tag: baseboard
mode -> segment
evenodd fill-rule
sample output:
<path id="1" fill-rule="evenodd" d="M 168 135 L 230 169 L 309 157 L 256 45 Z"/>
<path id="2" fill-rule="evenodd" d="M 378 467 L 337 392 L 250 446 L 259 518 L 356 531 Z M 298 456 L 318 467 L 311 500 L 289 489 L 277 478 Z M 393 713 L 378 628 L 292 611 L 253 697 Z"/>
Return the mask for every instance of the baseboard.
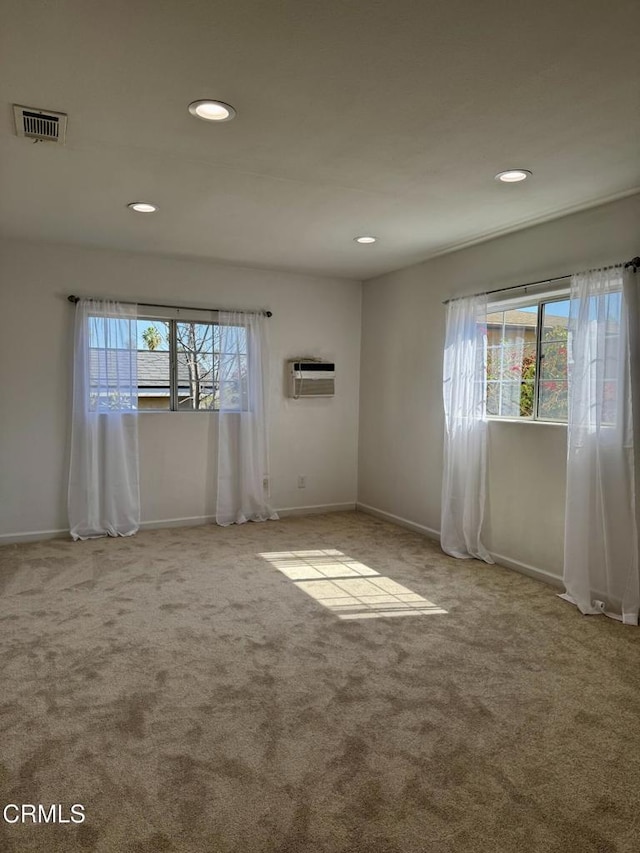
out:
<path id="1" fill-rule="evenodd" d="M 64 538 L 71 538 L 69 528 L 60 530 L 40 531 L 11 534 L 0 534 L 0 545 L 9 544 L 15 544 Z M 141 522 L 139 530 L 156 529 L 174 527 L 198 526 L 210 523 L 215 523 L 215 517 L 201 516 L 203 517 L 192 517 L 158 520 Z"/>
<path id="2" fill-rule="evenodd" d="M 297 507 L 278 507 L 274 509 L 281 517 L 301 515 L 317 514 L 344 511 L 353 511 L 356 503 L 337 503 L 331 504 L 316 505 Z M 208 516 L 188 517 L 142 522 L 139 529 L 157 529 L 171 527 L 177 527 L 198 526 L 216 523 L 215 515 Z"/>
<path id="3" fill-rule="evenodd" d="M 0 545 L 6 545 L 65 538 L 70 538 L 70 534 L 68 529 L 57 529 L 53 530 L 39 531 L 5 534 L 0 534 Z"/>
<path id="4" fill-rule="evenodd" d="M 299 507 L 293 507 L 277 508 L 276 511 L 281 517 L 328 513 L 333 512 L 354 511 L 357 507 L 354 501 L 349 503 L 339 503 L 318 505 L 314 505 Z"/>
<path id="5" fill-rule="evenodd" d="M 358 502 L 356 505 L 356 510 L 391 522 L 398 525 L 427 536 L 440 542 L 440 532 L 425 526 L 374 507 Z"/>
<path id="6" fill-rule="evenodd" d="M 558 588 L 564 588 L 562 578 L 547 571 L 497 553 L 490 552 L 496 564 L 541 581 Z M 357 510 L 425 535 L 440 542 L 440 532 L 420 524 L 365 504 L 356 503 Z"/>
<path id="7" fill-rule="evenodd" d="M 156 520 L 144 521 L 140 523 L 140 530 L 148 530 L 177 527 L 201 526 L 216 523 L 215 515 L 206 516 L 184 517 Z M 61 529 L 59 530 L 39 531 L 9 534 L 0 534 L 0 546 L 14 544 L 63 538 L 70 538 L 69 529 Z M 317 514 L 355 510 L 356 506 L 355 502 L 343 503 L 277 508 L 276 512 L 283 517 L 289 516 Z"/>
<path id="8" fill-rule="evenodd" d="M 491 555 L 497 564 L 503 567 L 513 570 L 537 580 L 544 582 L 555 587 L 564 589 L 562 578 L 554 574 L 522 562 L 491 551 Z"/>
<path id="9" fill-rule="evenodd" d="M 281 517 L 307 515 L 356 510 L 419 533 L 439 542 L 441 532 L 369 505 L 358 502 L 356 503 L 340 503 L 280 508 L 276 510 Z M 558 588 L 564 588 L 562 578 L 554 574 L 506 556 L 492 552 L 492 556 L 497 564 Z M 57 529 L 59 530 L 40 531 L 12 534 L 0 534 L 0 546 L 63 538 L 69 538 L 69 529 Z M 215 516 L 196 516 L 140 522 L 140 530 L 147 530 L 176 527 L 198 526 L 215 523 Z"/>
<path id="10" fill-rule="evenodd" d="M 201 526 L 215 523 L 215 516 L 198 516 L 194 517 L 183 517 L 167 519 L 144 521 L 140 523 L 140 530 L 149 530 L 176 527 L 180 527 Z"/>

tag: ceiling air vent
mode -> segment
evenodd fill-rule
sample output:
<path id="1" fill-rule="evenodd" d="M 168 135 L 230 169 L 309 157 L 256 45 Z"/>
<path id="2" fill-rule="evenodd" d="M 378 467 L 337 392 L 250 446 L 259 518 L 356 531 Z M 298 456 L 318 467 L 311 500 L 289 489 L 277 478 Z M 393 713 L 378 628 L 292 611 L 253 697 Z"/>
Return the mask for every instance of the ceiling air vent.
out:
<path id="1" fill-rule="evenodd" d="M 60 144 L 64 144 L 67 124 L 67 114 L 17 105 L 13 105 L 16 129 L 16 134 L 20 137 L 24 137 L 39 141 L 51 141 Z"/>

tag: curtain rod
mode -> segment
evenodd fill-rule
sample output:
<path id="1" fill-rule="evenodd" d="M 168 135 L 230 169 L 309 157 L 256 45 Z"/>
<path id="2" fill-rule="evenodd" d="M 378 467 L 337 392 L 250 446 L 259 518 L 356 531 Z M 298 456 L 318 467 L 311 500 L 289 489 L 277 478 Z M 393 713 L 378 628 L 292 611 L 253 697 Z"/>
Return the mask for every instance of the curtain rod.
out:
<path id="1" fill-rule="evenodd" d="M 121 302 L 121 304 L 130 305 L 137 305 L 142 307 L 159 308 L 167 308 L 190 311 L 188 310 L 207 311 L 227 311 L 230 309 L 208 308 L 204 309 L 193 306 L 163 304 L 159 303 L 143 303 Z M 68 301 L 75 304 L 82 298 L 74 295 L 68 295 Z M 272 312 L 268 310 L 254 313 L 261 313 L 268 318 L 273 316 Z M 251 312 L 234 309 L 232 313 L 253 313 Z"/>
<path id="2" fill-rule="evenodd" d="M 543 284 L 548 284 L 568 278 L 573 274 L 569 273 L 565 275 L 543 280 L 535 281 L 524 284 L 501 288 L 485 291 L 486 295 L 512 290 L 525 288 Z M 637 256 L 624 264 L 624 268 L 633 267 L 634 273 L 640 266 L 640 256 Z M 447 304 L 456 299 L 465 297 L 453 297 L 444 300 L 442 304 Z M 475 295 L 482 295 L 480 294 L 472 294 Z"/>

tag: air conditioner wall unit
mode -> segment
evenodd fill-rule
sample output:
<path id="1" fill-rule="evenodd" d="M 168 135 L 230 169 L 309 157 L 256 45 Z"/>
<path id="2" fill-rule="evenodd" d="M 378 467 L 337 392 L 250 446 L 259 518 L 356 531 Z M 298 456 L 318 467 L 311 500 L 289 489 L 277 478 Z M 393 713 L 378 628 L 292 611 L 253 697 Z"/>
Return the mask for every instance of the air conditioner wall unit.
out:
<path id="1" fill-rule="evenodd" d="M 289 361 L 289 397 L 296 399 L 319 397 L 330 397 L 335 396 L 335 364 L 330 362 L 310 361 Z"/>

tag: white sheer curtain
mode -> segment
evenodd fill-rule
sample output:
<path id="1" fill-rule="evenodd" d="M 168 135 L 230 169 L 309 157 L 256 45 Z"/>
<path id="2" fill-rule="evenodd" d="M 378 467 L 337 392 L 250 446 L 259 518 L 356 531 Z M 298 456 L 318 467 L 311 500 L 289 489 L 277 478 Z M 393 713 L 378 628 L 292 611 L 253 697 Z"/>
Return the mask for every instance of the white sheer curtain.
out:
<path id="1" fill-rule="evenodd" d="M 442 491 L 441 546 L 446 553 L 459 558 L 475 557 L 489 563 L 494 562 L 480 540 L 484 512 L 486 465 L 486 328 L 487 302 L 485 294 L 450 301 L 447 308 L 443 377 L 443 390 L 445 419 L 444 465 Z"/>
<path id="2" fill-rule="evenodd" d="M 71 537 L 76 540 L 105 536 L 131 535 L 138 530 L 140 517 L 138 458 L 136 306 L 96 300 L 80 300 L 76 305 L 75 323 L 70 474 L 69 479 L 68 508 Z"/>
<path id="3" fill-rule="evenodd" d="M 218 460 L 216 521 L 220 525 L 277 519 L 277 515 L 268 504 L 268 414 L 267 409 L 268 387 L 268 341 L 267 318 L 260 313 L 219 312 L 219 373 Z"/>
<path id="4" fill-rule="evenodd" d="M 631 359 L 631 352 L 638 356 L 638 307 L 636 275 L 619 266 L 580 274 L 572 278 L 570 310 L 568 454 L 564 568 L 565 597 L 586 614 L 604 613 L 629 624 L 637 625 L 640 600 L 636 490 L 637 468 L 634 451 L 634 431 L 637 436 L 640 401 L 637 361 Z"/>

